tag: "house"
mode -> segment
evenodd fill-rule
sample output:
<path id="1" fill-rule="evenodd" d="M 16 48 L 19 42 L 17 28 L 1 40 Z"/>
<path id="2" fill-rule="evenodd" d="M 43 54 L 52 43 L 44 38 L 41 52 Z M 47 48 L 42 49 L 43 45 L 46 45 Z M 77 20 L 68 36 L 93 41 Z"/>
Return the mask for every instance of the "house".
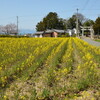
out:
<path id="1" fill-rule="evenodd" d="M 77 34 L 77 31 L 75 27 L 73 30 L 73 34 Z"/>
<path id="2" fill-rule="evenodd" d="M 16 33 L 11 33 L 8 35 L 12 36 L 16 36 L 18 34 Z"/>
<path id="3" fill-rule="evenodd" d="M 72 30 L 71 29 L 67 29 L 66 33 L 69 33 L 70 37 L 72 34 Z"/>
<path id="4" fill-rule="evenodd" d="M 28 34 L 24 34 L 24 36 L 29 37 L 33 36 L 32 35 L 31 33 L 26 33 Z"/>
<path id="5" fill-rule="evenodd" d="M 65 34 L 65 31 L 63 30 L 51 29 L 53 30 L 49 30 L 37 32 L 34 34 L 34 37 L 58 37 L 59 34 Z"/>
<path id="6" fill-rule="evenodd" d="M 39 38 L 43 37 L 43 35 L 44 31 L 40 31 L 42 32 L 35 32 L 37 33 L 33 34 L 33 37 L 38 38 L 36 37 L 41 37 Z"/>
<path id="7" fill-rule="evenodd" d="M 72 34 L 77 34 L 77 30 L 75 28 L 73 29 L 67 29 L 66 33 L 69 33 L 70 36 L 74 35 Z"/>
<path id="8" fill-rule="evenodd" d="M 72 29 L 68 29 L 67 31 L 64 30 L 52 29 L 51 30 L 41 31 L 35 33 L 34 36 L 35 37 L 41 37 L 39 38 L 46 37 L 57 37 L 61 35 L 66 35 L 64 34 L 69 33 L 70 37 L 73 33 L 74 35 L 76 31 L 74 30 L 76 29 L 70 30 Z"/>

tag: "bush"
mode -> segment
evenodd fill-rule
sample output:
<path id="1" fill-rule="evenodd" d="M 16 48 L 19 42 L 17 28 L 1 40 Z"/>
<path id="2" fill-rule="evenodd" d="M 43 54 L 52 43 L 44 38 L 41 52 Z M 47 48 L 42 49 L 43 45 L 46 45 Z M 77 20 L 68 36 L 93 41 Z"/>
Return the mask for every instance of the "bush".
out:
<path id="1" fill-rule="evenodd" d="M 66 37 L 70 37 L 69 33 L 66 33 L 65 35 Z"/>
<path id="2" fill-rule="evenodd" d="M 76 34 L 72 34 L 72 37 L 76 37 Z"/>
<path id="3" fill-rule="evenodd" d="M 5 35 L 0 35 L 0 37 L 4 38 L 8 37 L 9 38 L 23 38 L 27 37 L 28 38 L 30 36 L 19 36 L 15 35 L 17 36 Z"/>

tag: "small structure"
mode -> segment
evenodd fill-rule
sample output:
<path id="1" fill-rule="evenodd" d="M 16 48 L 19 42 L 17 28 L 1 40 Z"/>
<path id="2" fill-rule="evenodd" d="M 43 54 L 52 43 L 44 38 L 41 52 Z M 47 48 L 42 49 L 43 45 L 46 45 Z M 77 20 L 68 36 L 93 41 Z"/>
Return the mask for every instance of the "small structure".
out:
<path id="1" fill-rule="evenodd" d="M 58 35 L 58 33 L 54 30 L 46 30 L 48 31 L 44 31 L 43 37 L 57 37 Z"/>
<path id="2" fill-rule="evenodd" d="M 15 33 L 10 33 L 9 35 L 13 36 L 17 36 L 19 34 Z"/>
<path id="3" fill-rule="evenodd" d="M 77 34 L 77 32 L 75 28 L 73 29 L 67 29 L 66 33 L 69 33 L 70 36 L 74 35 L 72 34 Z"/>
<path id="4" fill-rule="evenodd" d="M 94 26 L 86 27 L 81 26 L 82 34 L 83 37 L 84 35 L 84 31 L 89 30 L 90 31 L 90 35 L 93 40 L 94 36 L 94 32 L 93 27 Z"/>
<path id="5" fill-rule="evenodd" d="M 42 32 L 36 32 L 34 35 L 35 38 L 39 37 L 43 37 L 43 35 L 44 31 L 40 31 Z"/>
<path id="6" fill-rule="evenodd" d="M 53 30 L 49 30 L 37 32 L 34 34 L 34 37 L 41 37 L 39 38 L 44 37 L 58 37 L 59 34 L 63 34 L 67 33 L 63 30 L 51 29 Z"/>
<path id="7" fill-rule="evenodd" d="M 71 33 L 76 34 L 77 34 L 77 31 L 75 27 L 72 31 L 74 31 Z"/>
<path id="8" fill-rule="evenodd" d="M 76 29 L 70 30 L 72 29 L 69 29 L 65 31 L 65 30 L 51 29 L 52 30 L 40 31 L 35 33 L 34 36 L 35 37 L 41 37 L 39 38 L 44 37 L 57 37 L 62 35 L 66 35 L 64 34 L 69 33 L 70 36 L 73 36 L 71 35 L 76 34 Z"/>
<path id="9" fill-rule="evenodd" d="M 24 36 L 31 37 L 33 35 L 30 33 L 26 33 L 28 34 L 24 34 Z"/>

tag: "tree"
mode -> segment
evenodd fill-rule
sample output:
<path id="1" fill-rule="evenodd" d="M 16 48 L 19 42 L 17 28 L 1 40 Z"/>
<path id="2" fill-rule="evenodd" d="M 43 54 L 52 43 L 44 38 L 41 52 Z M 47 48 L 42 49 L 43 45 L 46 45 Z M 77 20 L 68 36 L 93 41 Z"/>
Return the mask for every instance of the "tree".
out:
<path id="1" fill-rule="evenodd" d="M 57 26 L 58 22 L 58 17 L 57 13 L 50 12 L 43 20 L 43 21 L 45 24 L 46 29 L 48 29 L 57 28 L 58 24 Z"/>
<path id="2" fill-rule="evenodd" d="M 0 33 L 3 33 L 4 28 L 1 24 L 0 27 Z"/>
<path id="3" fill-rule="evenodd" d="M 36 30 L 39 31 L 43 31 L 47 28 L 45 28 L 45 23 L 44 25 L 43 21 L 40 21 L 36 26 Z"/>
<path id="4" fill-rule="evenodd" d="M 76 20 L 78 16 L 78 21 L 80 25 L 81 23 L 81 26 L 84 22 L 86 18 L 85 18 L 83 14 L 79 13 L 78 14 L 76 13 L 71 17 Z"/>
<path id="5" fill-rule="evenodd" d="M 87 19 L 83 24 L 83 26 L 92 26 L 94 23 L 94 21 L 89 19 Z"/>
<path id="6" fill-rule="evenodd" d="M 73 16 L 66 21 L 66 25 L 67 29 L 71 29 L 76 28 L 76 20 L 78 16 L 78 23 L 80 27 L 83 23 L 85 19 L 85 17 L 80 13 L 76 14 L 76 13 L 73 15 L 71 15 Z"/>
<path id="7" fill-rule="evenodd" d="M 86 18 L 85 18 L 83 14 L 79 13 L 77 14 L 79 15 L 75 14 L 75 18 L 77 15 L 80 23 L 81 24 L 83 24 Z"/>
<path id="8" fill-rule="evenodd" d="M 63 21 L 63 19 L 59 18 L 57 14 L 58 13 L 52 12 L 50 12 L 47 16 L 43 18 L 43 20 L 39 22 L 36 26 L 36 30 L 39 31 L 44 31 L 48 29 L 64 29 L 65 27 Z"/>
<path id="9" fill-rule="evenodd" d="M 95 22 L 93 26 L 95 33 L 96 34 L 100 35 L 100 17 L 98 17 Z"/>
<path id="10" fill-rule="evenodd" d="M 67 29 L 71 29 L 76 28 L 76 19 L 75 19 L 72 17 L 68 19 L 66 25 Z"/>
<path id="11" fill-rule="evenodd" d="M 4 32 L 6 34 L 14 34 L 12 33 L 17 34 L 17 26 L 14 24 L 7 24 L 7 25 L 2 27 L 2 32 Z"/>
<path id="12" fill-rule="evenodd" d="M 64 29 L 65 31 L 66 27 L 66 24 L 64 19 L 63 18 L 59 18 L 58 23 L 58 29 Z"/>

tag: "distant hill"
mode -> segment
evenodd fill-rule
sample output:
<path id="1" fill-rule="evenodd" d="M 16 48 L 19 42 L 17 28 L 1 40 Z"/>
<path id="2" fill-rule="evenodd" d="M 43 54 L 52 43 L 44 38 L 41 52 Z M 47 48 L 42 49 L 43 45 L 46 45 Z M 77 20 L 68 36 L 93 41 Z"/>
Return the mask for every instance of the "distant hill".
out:
<path id="1" fill-rule="evenodd" d="M 30 33 L 31 34 L 37 32 L 34 30 L 26 29 L 22 29 L 18 32 L 21 34 L 26 34 Z"/>

